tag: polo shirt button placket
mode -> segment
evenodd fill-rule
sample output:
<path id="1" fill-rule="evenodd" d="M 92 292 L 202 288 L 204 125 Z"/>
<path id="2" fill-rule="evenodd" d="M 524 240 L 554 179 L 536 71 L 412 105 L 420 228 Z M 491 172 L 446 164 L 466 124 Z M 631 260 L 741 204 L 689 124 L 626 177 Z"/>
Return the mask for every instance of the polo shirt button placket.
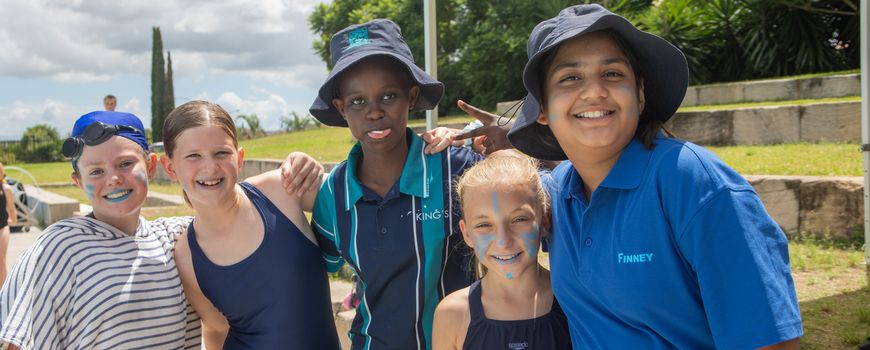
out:
<path id="1" fill-rule="evenodd" d="M 378 226 L 380 227 L 380 231 L 381 235 L 385 235 L 387 232 L 386 228 L 383 225 L 382 214 L 383 210 L 383 206 L 378 206 L 377 211 L 377 216 Z"/>
<path id="2" fill-rule="evenodd" d="M 585 246 L 589 247 L 590 246 L 591 246 L 593 242 L 591 238 L 587 238 L 585 241 Z"/>

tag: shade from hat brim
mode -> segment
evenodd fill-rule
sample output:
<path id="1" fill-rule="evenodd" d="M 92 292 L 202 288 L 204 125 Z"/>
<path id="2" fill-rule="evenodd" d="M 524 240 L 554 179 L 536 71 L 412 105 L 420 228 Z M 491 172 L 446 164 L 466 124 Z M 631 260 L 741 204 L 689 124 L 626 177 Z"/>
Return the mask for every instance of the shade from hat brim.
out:
<path id="1" fill-rule="evenodd" d="M 349 125 L 332 103 L 337 89 L 335 85 L 341 81 L 337 78 L 342 73 L 363 59 L 376 56 L 386 56 L 396 60 L 403 64 L 414 81 L 420 88 L 420 93 L 414 106 L 413 111 L 433 109 L 440 101 L 444 92 L 444 87 L 442 83 L 432 77 L 413 63 L 398 55 L 380 50 L 360 50 L 339 60 L 320 89 L 316 98 L 309 111 L 317 120 L 326 125 L 344 127 Z"/>
<path id="2" fill-rule="evenodd" d="M 508 139 L 513 146 L 522 152 L 532 157 L 544 160 L 559 161 L 568 159 L 548 125 L 544 125 L 536 122 L 541 113 L 541 110 L 538 103 L 531 95 L 527 95 L 520 110 L 517 120 L 508 133 Z"/>
<path id="3" fill-rule="evenodd" d="M 585 34 L 606 29 L 611 29 L 620 35 L 630 47 L 635 57 L 644 80 L 645 107 L 643 113 L 645 117 L 657 118 L 664 123 L 675 113 L 684 98 L 688 83 L 688 68 L 686 59 L 681 51 L 665 40 L 637 29 L 628 21 L 618 15 L 604 15 L 587 27 L 577 28 L 563 32 L 545 48 L 533 55 L 529 60 L 524 70 L 523 77 L 524 84 L 529 92 L 527 99 L 535 101 L 535 108 L 539 109 L 538 104 L 542 102 L 540 68 L 539 66 L 548 53 L 566 41 Z M 568 157 L 558 144 L 549 127 L 535 122 L 540 111 L 522 113 L 509 134 L 510 141 L 518 150 L 536 158 L 548 160 L 564 160 Z M 537 138 L 541 140 L 525 140 Z"/>

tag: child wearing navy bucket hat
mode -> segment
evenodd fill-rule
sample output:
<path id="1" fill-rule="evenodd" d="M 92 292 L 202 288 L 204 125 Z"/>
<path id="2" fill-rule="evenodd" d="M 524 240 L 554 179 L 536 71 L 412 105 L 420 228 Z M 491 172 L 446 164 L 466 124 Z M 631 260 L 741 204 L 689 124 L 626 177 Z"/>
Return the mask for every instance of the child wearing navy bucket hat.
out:
<path id="1" fill-rule="evenodd" d="M 579 5 L 567 8 L 536 26 L 528 41 L 529 60 L 523 72 L 523 82 L 529 93 L 519 116 L 507 137 L 518 150 L 542 160 L 567 160 L 554 169 L 548 185 L 552 200 L 552 229 L 549 247 L 553 290 L 568 317 L 574 348 L 677 348 L 696 349 L 719 348 L 796 348 L 803 328 L 790 269 L 786 236 L 765 210 L 756 192 L 746 180 L 706 149 L 671 136 L 661 127 L 679 107 L 687 88 L 688 70 L 683 52 L 661 38 L 637 29 L 630 22 L 598 5 Z"/>
<path id="2" fill-rule="evenodd" d="M 63 145 L 63 155 L 72 160 L 72 182 L 85 192 L 93 211 L 86 216 L 61 220 L 47 227 L 35 243 L 23 253 L 14 266 L 0 293 L 0 344 L 15 349 L 125 348 L 174 349 L 199 347 L 200 341 L 200 320 L 185 299 L 172 251 L 175 242 L 190 221 L 190 217 L 165 218 L 149 221 L 139 215 L 146 198 L 148 182 L 156 172 L 156 156 L 150 152 L 142 123 L 135 115 L 121 112 L 97 111 L 83 115 L 75 122 L 71 136 Z"/>
<path id="3" fill-rule="evenodd" d="M 449 147 L 440 152 L 428 155 L 424 141 L 407 126 L 409 111 L 432 109 L 443 96 L 444 85 L 417 67 L 397 25 L 387 19 L 377 19 L 367 23 L 351 26 L 336 33 L 329 42 L 333 68 L 310 109 L 312 115 L 326 125 L 348 127 L 357 142 L 344 162 L 334 168 L 318 194 L 314 207 L 312 224 L 329 270 L 336 271 L 347 261 L 357 274 L 361 298 L 353 324 L 349 332 L 353 349 L 431 349 L 433 313 L 439 301 L 452 291 L 469 286 L 473 277 L 468 269 L 468 257 L 457 252 L 463 243 L 458 226 L 458 208 L 454 208 L 452 181 L 467 168 L 482 159 L 481 155 L 464 148 Z"/>

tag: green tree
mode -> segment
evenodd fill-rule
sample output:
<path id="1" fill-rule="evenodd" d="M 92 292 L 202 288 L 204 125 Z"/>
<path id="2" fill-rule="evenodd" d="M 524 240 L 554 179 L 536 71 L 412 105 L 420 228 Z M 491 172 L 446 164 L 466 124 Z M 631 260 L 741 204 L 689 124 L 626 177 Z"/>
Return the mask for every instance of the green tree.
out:
<path id="1" fill-rule="evenodd" d="M 162 131 L 162 124 L 168 114 L 175 108 L 174 99 L 173 75 L 171 53 L 167 51 L 167 58 L 165 78 L 165 84 L 163 94 L 163 99 L 161 106 L 162 111 L 160 114 L 160 119 L 161 133 Z"/>
<path id="2" fill-rule="evenodd" d="M 151 118 L 152 139 L 155 141 L 162 141 L 162 134 L 163 120 L 162 115 L 163 109 L 162 105 L 164 97 L 165 81 L 165 77 L 162 39 L 159 27 L 152 27 L 152 58 L 151 81 Z"/>
<path id="3" fill-rule="evenodd" d="M 256 114 L 252 114 L 248 115 L 244 114 L 241 114 L 236 117 L 237 125 L 237 131 L 240 138 L 245 139 L 249 139 L 264 136 L 266 131 L 261 127 L 259 118 Z"/>
<path id="4" fill-rule="evenodd" d="M 27 162 L 50 162 L 62 160 L 61 149 L 61 141 L 57 130 L 52 126 L 45 124 L 40 124 L 27 128 L 24 132 L 16 149 L 15 158 L 20 161 Z"/>

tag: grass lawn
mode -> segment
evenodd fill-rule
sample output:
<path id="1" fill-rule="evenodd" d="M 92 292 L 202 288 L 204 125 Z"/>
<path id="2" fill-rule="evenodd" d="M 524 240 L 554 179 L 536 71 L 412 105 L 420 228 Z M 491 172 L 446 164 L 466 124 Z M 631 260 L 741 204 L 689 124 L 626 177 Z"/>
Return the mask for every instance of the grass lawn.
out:
<path id="1" fill-rule="evenodd" d="M 863 158 L 857 143 L 825 143 L 819 144 L 799 143 L 775 145 L 707 147 L 740 173 L 746 175 L 801 175 L 824 176 L 863 176 Z"/>

